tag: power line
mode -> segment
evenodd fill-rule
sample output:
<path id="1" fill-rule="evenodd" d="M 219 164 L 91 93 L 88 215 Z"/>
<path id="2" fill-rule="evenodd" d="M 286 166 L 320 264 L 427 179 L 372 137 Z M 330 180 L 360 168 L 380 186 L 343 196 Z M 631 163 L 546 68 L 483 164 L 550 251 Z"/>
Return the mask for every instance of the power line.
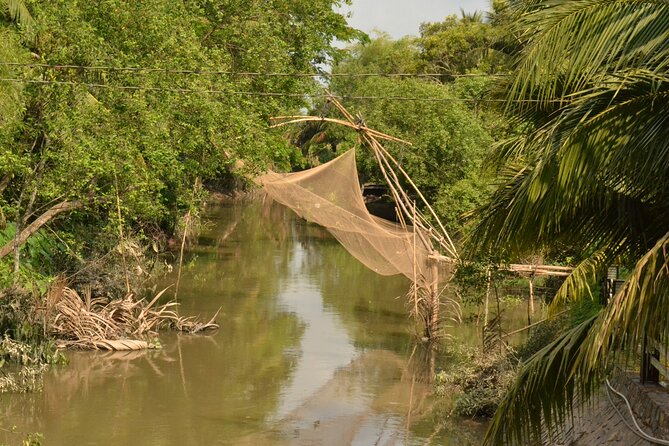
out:
<path id="1" fill-rule="evenodd" d="M 447 76 L 457 78 L 483 77 L 494 76 L 507 76 L 503 74 L 497 75 L 467 73 L 469 74 L 453 73 L 346 73 L 330 73 L 326 72 L 306 73 L 272 72 L 242 72 L 226 70 L 197 70 L 162 68 L 138 67 L 125 67 L 65 64 L 21 63 L 23 62 L 0 62 L 0 66 L 10 66 L 32 68 L 43 68 L 56 70 L 67 69 L 77 69 L 95 71 L 155 72 L 162 73 L 218 76 L 261 77 L 327 77 L 331 78 L 342 77 L 423 77 L 430 78 Z"/>
<path id="2" fill-rule="evenodd" d="M 232 96 L 286 97 L 303 98 L 309 98 L 313 99 L 330 97 L 331 95 L 325 94 L 291 93 L 265 92 L 203 89 L 175 88 L 170 88 L 143 86 L 115 85 L 77 82 L 72 81 L 38 80 L 11 78 L 0 78 L 0 81 L 22 83 L 45 85 L 58 85 L 81 86 L 114 90 L 145 91 L 160 92 L 183 93 L 218 94 Z M 367 96 L 345 95 L 333 95 L 336 98 L 350 100 L 383 100 L 423 102 L 455 102 L 502 103 L 508 102 L 503 99 L 480 99 L 458 98 L 415 97 L 395 96 Z M 556 101 L 522 100 L 515 100 L 516 103 L 535 103 L 556 102 Z"/>

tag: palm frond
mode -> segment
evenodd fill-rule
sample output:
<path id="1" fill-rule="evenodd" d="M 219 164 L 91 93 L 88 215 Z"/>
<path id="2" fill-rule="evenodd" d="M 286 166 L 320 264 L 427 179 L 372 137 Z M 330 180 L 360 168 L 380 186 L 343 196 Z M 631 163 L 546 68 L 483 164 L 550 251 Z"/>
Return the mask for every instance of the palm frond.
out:
<path id="1" fill-rule="evenodd" d="M 568 95 L 600 80 L 609 73 L 621 70 L 628 66 L 652 68 L 658 72 L 666 71 L 669 60 L 669 28 L 664 24 L 669 23 L 669 2 L 662 0 L 585 0 L 575 1 L 548 0 L 540 1 L 520 2 L 522 6 L 516 6 L 516 31 L 527 44 L 524 49 L 517 65 L 510 93 L 512 99 L 532 97 L 544 102 L 561 101 L 566 99 Z"/>
<path id="2" fill-rule="evenodd" d="M 528 122 L 525 131 L 497 148 L 489 163 L 497 170 L 500 184 L 470 238 L 470 249 L 503 249 L 511 254 L 528 253 L 560 241 L 588 253 L 559 290 L 555 305 L 590 296 L 589 286 L 614 257 L 636 267 L 623 289 L 597 318 L 582 324 L 541 351 L 529 361 L 497 413 L 486 439 L 487 444 L 540 439 L 542 421 L 549 427 L 561 422 L 571 410 L 575 392 L 585 401 L 596 390 L 605 370 L 618 355 L 635 353 L 646 336 L 662 342 L 669 338 L 669 237 L 669 84 L 669 0 L 512 0 L 511 5 L 516 14 L 514 34 L 523 42 L 513 75 L 507 85 L 508 113 L 521 122 Z"/>
<path id="3" fill-rule="evenodd" d="M 606 361 L 617 352 L 622 350 L 632 352 L 637 350 L 645 338 L 661 341 L 669 339 L 669 231 L 639 260 L 622 290 L 614 298 L 588 337 L 581 362 L 583 372 L 591 372 L 593 364 L 598 361 Z"/>
<path id="4" fill-rule="evenodd" d="M 557 308 L 566 302 L 574 301 L 586 295 L 594 300 L 590 285 L 596 281 L 596 279 L 603 269 L 610 264 L 616 253 L 607 247 L 597 251 L 584 260 L 579 263 L 561 285 L 551 303 L 550 310 L 554 313 Z"/>
<path id="5" fill-rule="evenodd" d="M 4 8 L 10 19 L 22 25 L 27 29 L 31 29 L 34 25 L 34 21 L 30 13 L 22 0 L 3 0 Z"/>
<path id="6" fill-rule="evenodd" d="M 478 247 L 515 246 L 519 249 L 535 250 L 566 234 L 572 243 L 597 248 L 605 243 L 617 246 L 623 244 L 630 253 L 643 254 L 657 238 L 664 233 L 669 216 L 669 183 L 657 180 L 669 176 L 669 79 L 642 69 L 621 77 L 616 77 L 583 93 L 549 122 L 525 135 L 520 135 L 498 147 L 491 163 L 498 166 L 501 184 L 487 209 L 483 210 L 481 223 L 472 238 Z"/>
<path id="7" fill-rule="evenodd" d="M 596 318 L 592 317 L 563 335 L 531 357 L 521 370 L 515 382 L 498 408 L 484 439 L 483 445 L 518 444 L 533 444 L 540 443 L 544 425 L 550 430 L 555 428 L 564 421 L 573 408 L 574 395 L 577 389 L 571 372 L 592 326 Z M 591 388 L 598 384 L 594 381 L 586 384 L 585 388 Z"/>

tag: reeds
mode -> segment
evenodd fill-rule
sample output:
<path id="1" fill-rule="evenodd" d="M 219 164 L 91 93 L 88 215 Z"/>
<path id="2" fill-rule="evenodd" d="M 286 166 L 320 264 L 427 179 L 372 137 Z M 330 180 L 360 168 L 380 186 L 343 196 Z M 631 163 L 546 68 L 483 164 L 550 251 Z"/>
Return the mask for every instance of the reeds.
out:
<path id="1" fill-rule="evenodd" d="M 192 333 L 218 328 L 214 320 L 219 312 L 207 323 L 201 323 L 193 317 L 181 317 L 175 310 L 176 302 L 155 305 L 166 289 L 157 294 L 148 304 L 143 300 L 136 300 L 131 292 L 122 299 L 110 300 L 92 297 L 90 289 L 85 289 L 83 297 L 74 290 L 61 283 L 56 283 L 47 295 L 44 318 L 46 333 L 59 339 L 58 346 L 88 349 L 121 350 L 135 350 L 151 348 L 152 344 L 147 340 L 160 329 L 169 328 Z"/>

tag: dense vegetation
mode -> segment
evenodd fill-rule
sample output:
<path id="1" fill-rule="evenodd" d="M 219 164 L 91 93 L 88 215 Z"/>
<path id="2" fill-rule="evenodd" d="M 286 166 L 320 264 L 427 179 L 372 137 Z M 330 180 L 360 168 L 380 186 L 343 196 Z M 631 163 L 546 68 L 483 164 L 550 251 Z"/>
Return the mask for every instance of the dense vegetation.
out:
<path id="1" fill-rule="evenodd" d="M 484 105 L 486 93 L 495 82 L 494 75 L 505 70 L 506 55 L 493 49 L 500 27 L 483 21 L 482 14 L 464 15 L 460 17 L 450 16 L 444 22 L 423 24 L 420 36 L 394 40 L 383 33 L 351 46 L 345 55 L 334 63 L 329 89 L 343 99 L 352 112 L 358 113 L 372 128 L 411 142 L 412 146 L 389 142 L 387 148 L 425 194 L 447 226 L 459 237 L 465 232 L 463 215 L 481 205 L 489 193 L 488 182 L 481 174 L 482 161 L 494 143 L 510 131 L 498 112 Z M 302 148 L 303 155 L 313 163 L 327 160 L 357 144 L 357 136 L 348 131 L 323 124 L 313 124 L 297 131 L 292 140 Z M 382 183 L 382 177 L 370 152 L 363 148 L 357 152 L 361 180 L 366 183 Z M 326 103 L 319 103 L 311 110 L 314 115 L 338 117 L 335 110 Z M 501 18 L 502 4 L 495 6 Z"/>
<path id="2" fill-rule="evenodd" d="M 4 251 L 0 264 L 0 284 L 24 283 L 59 272 L 50 266 L 72 270 L 80 267 L 81 260 L 110 250 L 119 244 L 119 228 L 143 245 L 164 246 L 165 236 L 177 231 L 180 217 L 200 204 L 202 186 L 227 187 L 272 162 L 289 169 L 298 155 L 278 134 L 267 131 L 268 117 L 306 106 L 306 95 L 317 86 L 310 77 L 245 75 L 236 73 L 313 73 L 314 65 L 336 58 L 337 52 L 330 43 L 336 38 L 346 41 L 357 35 L 333 9 L 334 1 L 274 2 L 269 9 L 265 2 L 208 1 L 185 3 L 158 0 L 129 4 L 115 0 L 101 4 L 30 1 L 9 3 L 0 28 L 1 77 L 0 86 L 0 246 L 9 242 L 49 209 L 61 218 L 47 222 L 13 257 Z M 235 170 L 244 159 L 244 168 Z"/>

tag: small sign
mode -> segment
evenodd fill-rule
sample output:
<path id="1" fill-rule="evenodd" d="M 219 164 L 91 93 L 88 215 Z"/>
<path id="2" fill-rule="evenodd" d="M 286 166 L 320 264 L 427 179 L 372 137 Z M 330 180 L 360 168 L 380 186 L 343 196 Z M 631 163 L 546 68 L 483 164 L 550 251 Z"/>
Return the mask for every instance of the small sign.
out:
<path id="1" fill-rule="evenodd" d="M 609 266 L 607 272 L 607 279 L 613 280 L 617 280 L 619 275 L 619 266 Z"/>

